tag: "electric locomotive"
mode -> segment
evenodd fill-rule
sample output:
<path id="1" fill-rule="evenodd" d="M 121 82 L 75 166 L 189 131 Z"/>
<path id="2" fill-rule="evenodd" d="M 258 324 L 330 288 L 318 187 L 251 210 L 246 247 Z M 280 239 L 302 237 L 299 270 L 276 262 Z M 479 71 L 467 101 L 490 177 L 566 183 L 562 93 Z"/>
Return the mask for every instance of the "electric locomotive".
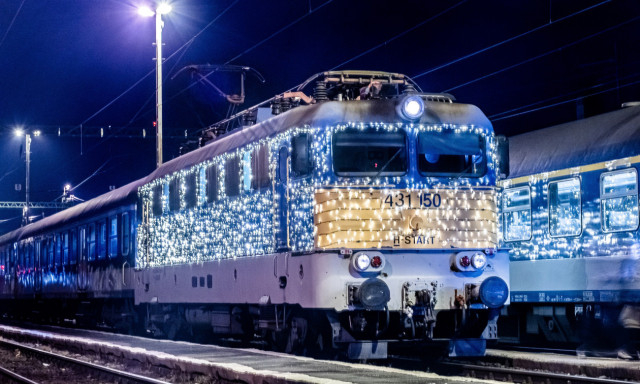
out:
<path id="1" fill-rule="evenodd" d="M 511 175 L 509 179 L 501 182 L 504 187 L 502 206 L 502 234 L 505 247 L 510 248 L 511 303 L 503 331 L 510 331 L 500 335 L 504 340 L 541 341 L 578 344 L 598 330 L 616 328 L 621 306 L 640 302 L 640 241 L 638 207 L 638 172 L 640 161 L 640 106 L 632 106 L 620 110 L 516 136 L 509 138 Z"/>
<path id="2" fill-rule="evenodd" d="M 176 338 L 186 335 L 199 339 L 206 334 L 266 339 L 276 349 L 294 353 L 342 351 L 352 358 L 385 358 L 391 342 L 422 343 L 443 342 L 451 355 L 483 354 L 487 340 L 497 339 L 497 318 L 501 307 L 509 302 L 508 252 L 498 247 L 498 177 L 504 173 L 506 142 L 495 136 L 490 122 L 476 106 L 457 103 L 451 95 L 422 93 L 407 76 L 385 72 L 340 71 L 317 74 L 292 92 L 285 93 L 216 125 L 223 134 L 198 149 L 165 163 L 146 178 L 1 237 L 0 262 L 7 266 L 2 298 L 5 308 L 21 289 L 26 293 L 19 304 L 34 314 L 54 302 L 60 317 L 92 319 L 103 325 L 126 330 L 140 328 L 153 335 Z M 238 120 L 242 125 L 234 130 L 226 128 Z M 313 86 L 313 97 L 303 93 Z"/>
<path id="3" fill-rule="evenodd" d="M 508 253 L 498 248 L 496 181 L 499 171 L 499 143 L 486 116 L 475 106 L 456 103 L 450 95 L 420 93 L 407 76 L 383 72 L 341 71 L 318 74 L 296 90 L 272 99 L 267 119 L 231 132 L 195 151 L 162 165 L 139 189 L 143 215 L 138 230 L 135 293 L 136 304 L 147 308 L 149 328 L 163 334 L 168 324 L 191 330 L 195 325 L 225 334 L 261 334 L 286 352 L 343 348 L 351 358 L 386 358 L 388 342 L 450 340 L 451 355 L 483 354 L 486 340 L 495 339 L 498 309 L 508 302 Z M 302 93 L 309 84 L 314 86 L 313 99 Z M 266 111 L 258 109 L 252 114 L 258 117 Z"/>

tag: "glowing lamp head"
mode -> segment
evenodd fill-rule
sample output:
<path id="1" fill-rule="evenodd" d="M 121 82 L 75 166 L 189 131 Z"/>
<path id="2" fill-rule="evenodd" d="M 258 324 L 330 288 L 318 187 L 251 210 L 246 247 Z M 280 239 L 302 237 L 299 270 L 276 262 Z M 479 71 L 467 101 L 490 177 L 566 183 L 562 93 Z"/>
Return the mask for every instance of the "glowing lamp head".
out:
<path id="1" fill-rule="evenodd" d="M 370 257 L 365 253 L 360 252 L 353 256 L 353 267 L 358 271 L 363 272 L 369 268 L 371 261 Z"/>
<path id="2" fill-rule="evenodd" d="M 400 113 L 401 117 L 407 120 L 416 120 L 420 118 L 424 113 L 424 109 L 425 107 L 423 99 L 417 95 L 410 95 L 402 100 L 400 107 Z"/>
<path id="3" fill-rule="evenodd" d="M 162 15 L 170 13 L 172 9 L 171 5 L 167 3 L 161 3 L 158 5 L 157 12 Z"/>
<path id="4" fill-rule="evenodd" d="M 479 269 L 483 269 L 485 266 L 487 261 L 486 256 L 482 253 L 478 252 L 471 257 L 471 264 L 474 268 Z"/>
<path id="5" fill-rule="evenodd" d="M 148 5 L 144 5 L 139 7 L 138 7 L 137 11 L 140 16 L 146 17 L 150 17 L 155 15 L 155 13 Z"/>
<path id="6" fill-rule="evenodd" d="M 18 127 L 14 129 L 14 135 L 19 137 L 24 135 L 24 129 L 20 127 Z"/>

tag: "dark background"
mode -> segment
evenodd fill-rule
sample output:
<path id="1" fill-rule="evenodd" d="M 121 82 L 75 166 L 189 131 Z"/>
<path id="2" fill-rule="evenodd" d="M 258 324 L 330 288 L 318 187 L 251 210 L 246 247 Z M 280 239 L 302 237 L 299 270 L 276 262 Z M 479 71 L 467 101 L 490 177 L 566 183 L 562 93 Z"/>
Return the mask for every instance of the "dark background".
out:
<path id="1" fill-rule="evenodd" d="M 165 162 L 178 155 L 179 146 L 205 128 L 228 115 L 228 104 L 212 87 L 195 82 L 191 74 L 178 70 L 191 64 L 233 64 L 253 67 L 267 79 L 263 85 L 249 75 L 246 84 L 246 108 L 295 86 L 317 72 L 333 69 L 362 69 L 398 72 L 411 76 L 427 92 L 451 92 L 459 101 L 478 105 L 492 121 L 496 132 L 508 136 L 613 110 L 623 102 L 640 100 L 640 1 L 537 0 L 465 1 L 394 0 L 390 1 L 340 0 L 174 0 L 172 13 L 164 17 L 164 108 Z M 53 201 L 61 196 L 64 183 L 74 186 L 73 194 L 85 200 L 144 176 L 155 168 L 155 79 L 154 18 L 144 19 L 136 14 L 137 2 L 126 0 L 4 0 L 0 2 L 0 201 L 23 201 L 25 176 L 24 139 L 13 135 L 15 126 L 43 130 L 43 136 L 33 138 L 31 162 L 31 201 Z M 209 78 L 226 93 L 238 93 L 238 76 L 222 72 Z M 21 211 L 0 208 L 0 234 L 20 225 Z"/>

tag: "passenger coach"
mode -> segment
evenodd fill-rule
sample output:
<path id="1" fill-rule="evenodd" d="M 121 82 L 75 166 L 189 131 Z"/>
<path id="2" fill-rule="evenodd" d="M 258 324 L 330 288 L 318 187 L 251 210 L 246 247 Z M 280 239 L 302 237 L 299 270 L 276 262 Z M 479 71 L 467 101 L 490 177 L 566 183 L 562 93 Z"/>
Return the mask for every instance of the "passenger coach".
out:
<path id="1" fill-rule="evenodd" d="M 593 323 L 609 329 L 618 325 L 618 314 L 624 304 L 640 303 L 640 243 L 638 205 L 638 172 L 640 160 L 640 105 L 513 137 L 509 139 L 511 176 L 503 182 L 502 222 L 504 245 L 511 249 L 511 296 L 510 319 L 517 319 L 507 336 L 522 340 L 530 339 L 579 343 L 586 332 L 599 332 Z"/>

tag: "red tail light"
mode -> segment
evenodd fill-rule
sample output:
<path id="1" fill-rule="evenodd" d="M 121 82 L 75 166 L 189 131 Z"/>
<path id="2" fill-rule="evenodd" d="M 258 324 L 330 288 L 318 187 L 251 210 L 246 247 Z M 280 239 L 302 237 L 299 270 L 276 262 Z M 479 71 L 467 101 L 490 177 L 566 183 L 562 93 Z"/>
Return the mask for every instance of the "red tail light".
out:
<path id="1" fill-rule="evenodd" d="M 371 260 L 371 266 L 374 268 L 379 268 L 382 264 L 382 258 L 379 256 L 374 256 Z"/>

